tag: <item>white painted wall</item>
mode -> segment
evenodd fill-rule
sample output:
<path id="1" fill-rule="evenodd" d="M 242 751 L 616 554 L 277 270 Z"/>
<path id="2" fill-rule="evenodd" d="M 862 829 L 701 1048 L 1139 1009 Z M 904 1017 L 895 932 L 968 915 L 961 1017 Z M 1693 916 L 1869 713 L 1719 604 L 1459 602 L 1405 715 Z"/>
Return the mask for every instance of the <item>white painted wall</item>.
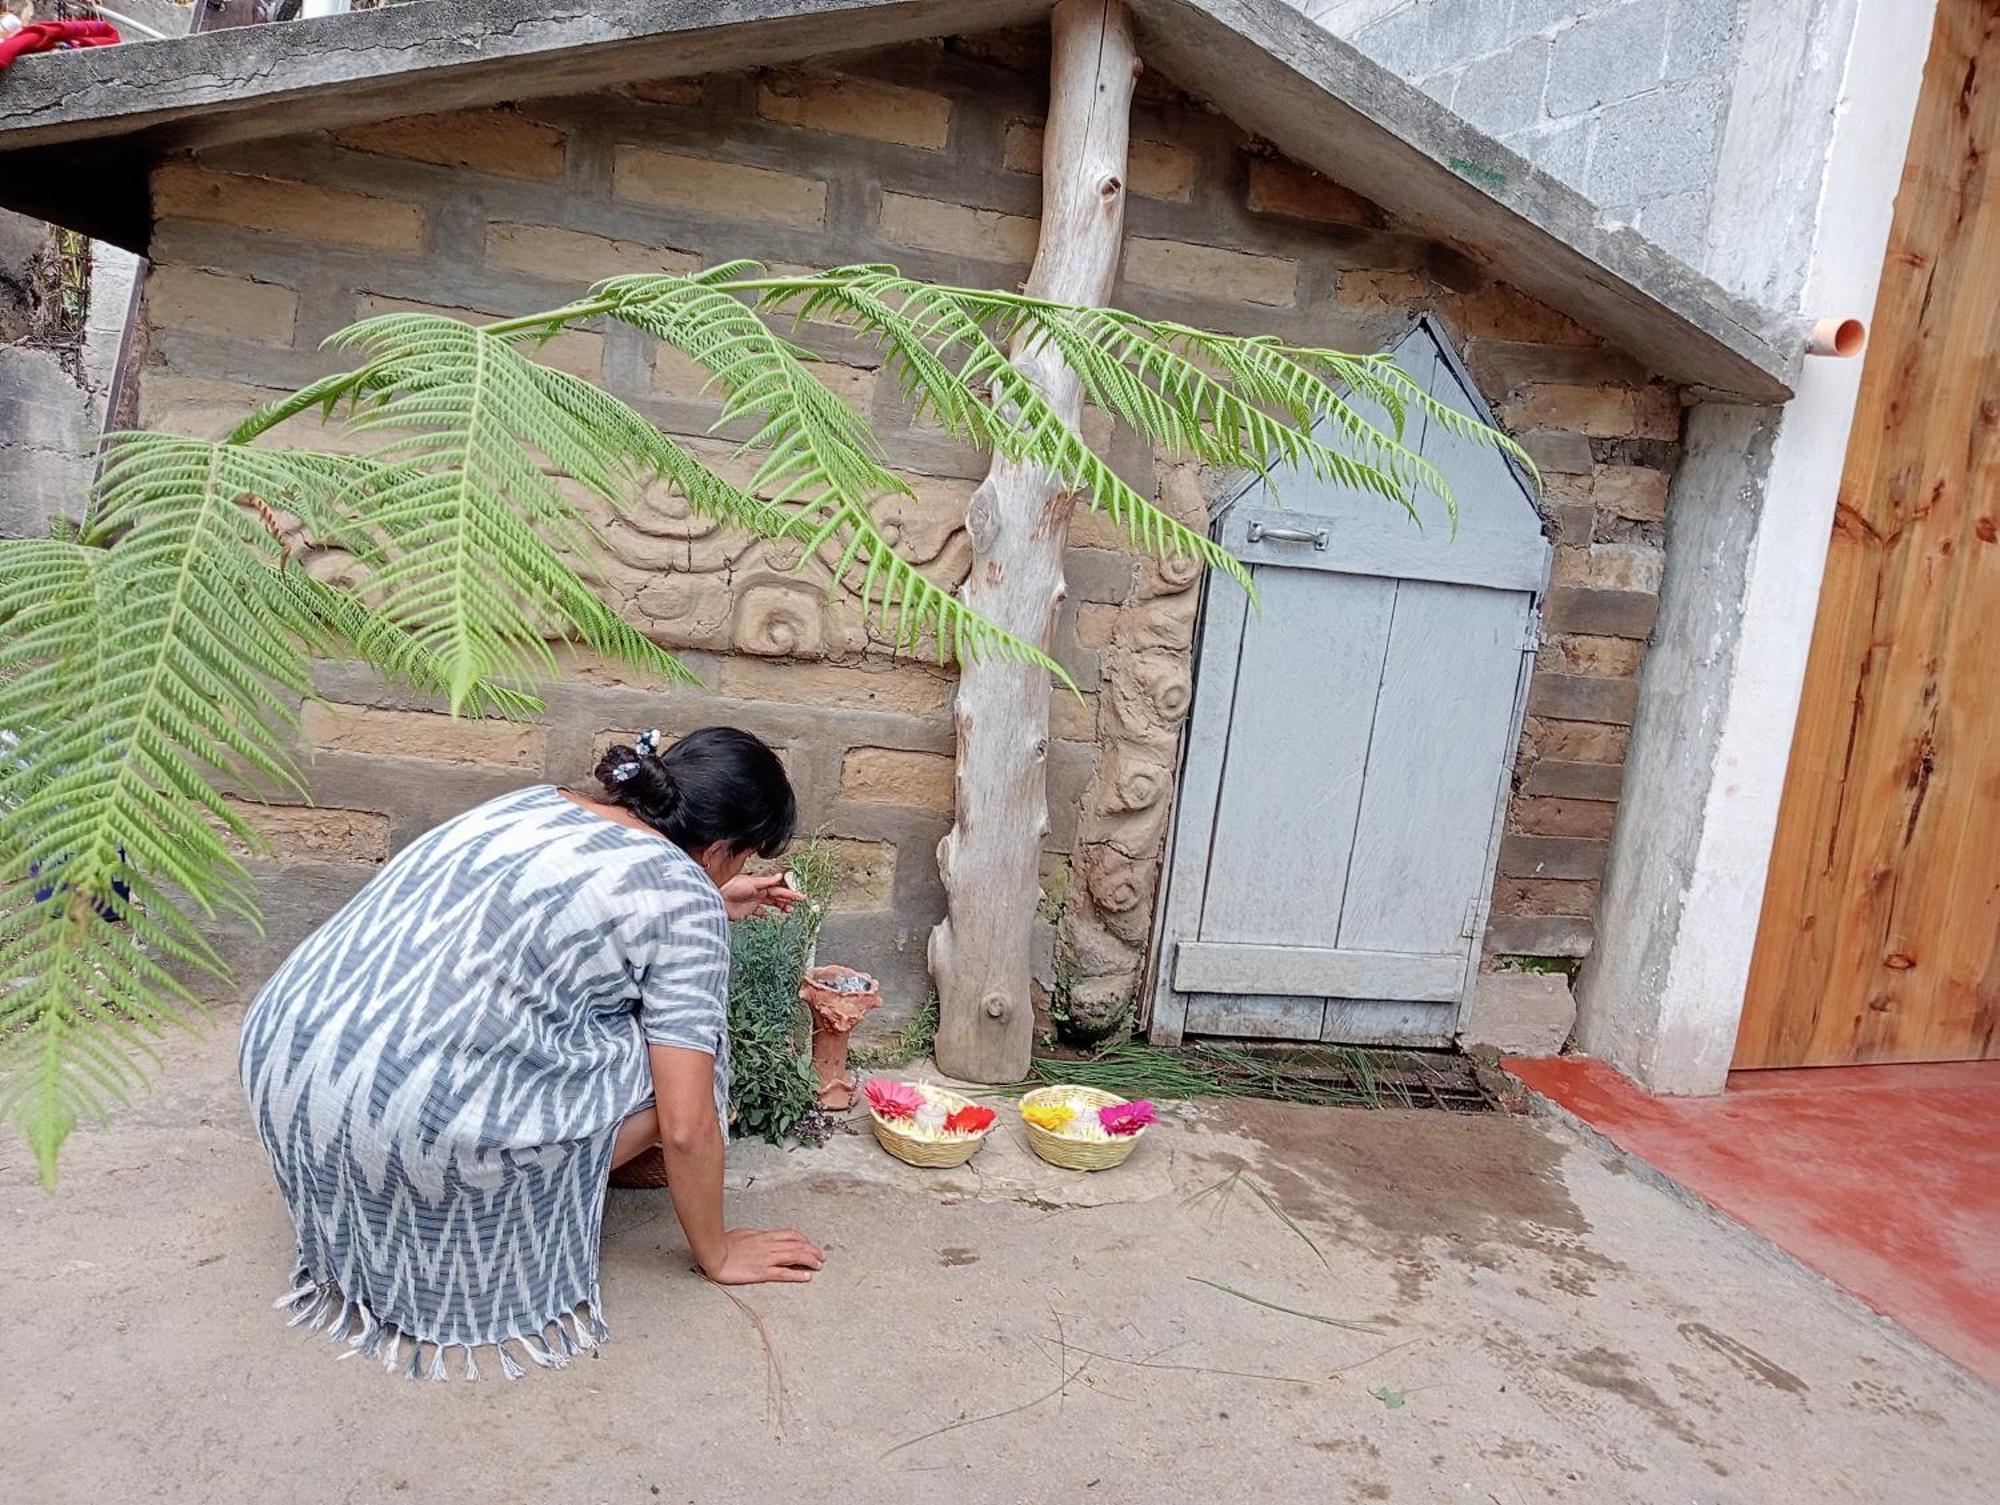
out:
<path id="1" fill-rule="evenodd" d="M 1861 369 L 1860 361 L 1811 360 L 1793 401 L 1774 415 L 1704 406 L 1690 416 L 1687 458 L 1672 497 L 1660 641 L 1642 676 L 1626 791 L 1600 915 L 1598 947 L 1580 980 L 1579 1043 L 1662 1093 L 1719 1092 L 1734 1049 Z M 1810 314 L 1866 315 L 1872 310 L 1928 44 L 1934 0 L 1859 0 L 1834 102 L 1813 233 L 1804 254 L 1801 303 Z M 1769 172 L 1797 170 L 1777 140 Z"/>

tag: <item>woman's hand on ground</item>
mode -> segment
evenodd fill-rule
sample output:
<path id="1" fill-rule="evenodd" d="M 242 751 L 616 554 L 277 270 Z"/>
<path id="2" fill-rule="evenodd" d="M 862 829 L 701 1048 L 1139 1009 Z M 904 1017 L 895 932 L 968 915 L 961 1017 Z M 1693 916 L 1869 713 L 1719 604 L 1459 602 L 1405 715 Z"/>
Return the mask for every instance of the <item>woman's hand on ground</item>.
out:
<path id="1" fill-rule="evenodd" d="M 739 1228 L 725 1231 L 721 1255 L 712 1268 L 704 1268 L 704 1274 L 715 1284 L 726 1286 L 776 1282 L 808 1282 L 824 1263 L 824 1251 L 795 1229 L 769 1230 Z"/>
<path id="2" fill-rule="evenodd" d="M 752 916 L 767 908 L 785 913 L 808 897 L 789 887 L 783 874 L 745 875 L 734 877 L 720 887 L 728 918 L 732 921 L 738 921 Z"/>

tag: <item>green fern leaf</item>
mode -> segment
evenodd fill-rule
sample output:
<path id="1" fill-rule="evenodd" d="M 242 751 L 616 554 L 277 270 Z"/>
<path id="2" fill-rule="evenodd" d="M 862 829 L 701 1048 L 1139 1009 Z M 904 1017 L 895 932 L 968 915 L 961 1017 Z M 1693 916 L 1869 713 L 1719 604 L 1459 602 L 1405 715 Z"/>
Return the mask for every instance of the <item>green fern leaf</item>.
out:
<path id="1" fill-rule="evenodd" d="M 865 612 L 887 631 L 898 651 L 910 651 L 925 637 L 933 638 L 939 660 L 996 656 L 1037 664 L 1068 684 L 1068 674 L 1040 648 L 988 621 L 916 569 L 886 541 L 871 509 L 880 497 L 914 493 L 882 463 L 876 438 L 858 414 L 813 375 L 805 352 L 772 334 L 755 312 L 733 295 L 697 278 L 631 277 L 603 285 L 614 317 L 650 332 L 714 374 L 725 394 L 720 425 L 747 418 L 759 425 L 745 448 L 765 453 L 749 490 L 795 512 L 785 531 L 803 540 L 802 562 L 831 548 L 834 580 L 855 590 Z"/>
<path id="2" fill-rule="evenodd" d="M 575 407 L 552 399 L 548 376 L 514 347 L 526 336 L 496 336 L 442 316 L 389 313 L 340 331 L 332 343 L 363 347 L 370 359 L 361 370 L 318 385 L 320 400 L 351 399 L 350 432 L 381 439 L 376 474 L 350 494 L 359 521 L 382 538 L 382 556 L 367 580 L 374 611 L 398 626 L 428 659 L 444 667 L 447 700 L 455 713 L 476 702 L 477 686 L 552 677 L 556 666 L 547 639 L 563 634 L 666 679 L 694 682 L 684 665 L 618 618 L 584 586 L 570 561 L 591 556 L 600 545 L 590 522 L 563 493 L 554 471 L 610 498 L 629 499 L 642 480 L 625 448 Z"/>
<path id="3" fill-rule="evenodd" d="M 1173 519 L 1135 491 L 1050 407 L 1031 381 L 1012 365 L 1002 345 L 1037 309 L 1053 313 L 1061 306 L 1019 299 L 1007 304 L 971 290 L 931 286 L 876 267 L 855 267 L 773 288 L 766 299 L 774 307 L 796 299 L 804 308 L 836 304 L 852 314 L 856 326 L 893 352 L 911 389 L 922 394 L 924 407 L 966 439 L 986 445 L 1014 462 L 1038 466 L 1112 518 L 1136 548 L 1156 556 L 1194 558 L 1229 574 L 1249 591 L 1249 571 L 1215 541 Z M 965 395 L 990 388 L 989 401 L 973 413 Z M 1096 374 L 1101 387 L 1112 380 L 1102 364 Z M 954 371 L 937 351 L 957 359 Z M 999 326 L 990 331 L 982 316 Z"/>

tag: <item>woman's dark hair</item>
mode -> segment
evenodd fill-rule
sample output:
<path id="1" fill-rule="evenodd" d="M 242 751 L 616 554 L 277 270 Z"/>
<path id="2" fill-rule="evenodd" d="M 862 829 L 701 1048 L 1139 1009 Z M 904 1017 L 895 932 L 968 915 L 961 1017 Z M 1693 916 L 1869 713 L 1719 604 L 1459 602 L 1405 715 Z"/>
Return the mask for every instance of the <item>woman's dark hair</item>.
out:
<path id="1" fill-rule="evenodd" d="M 594 772 L 610 803 L 625 809 L 691 853 L 720 841 L 732 852 L 750 851 L 767 858 L 781 854 L 793 838 L 797 820 L 796 798 L 776 752 L 758 737 L 734 727 L 714 726 L 693 731 L 664 750 L 655 750 L 656 732 L 640 737 L 638 747 L 616 745 L 607 751 Z"/>

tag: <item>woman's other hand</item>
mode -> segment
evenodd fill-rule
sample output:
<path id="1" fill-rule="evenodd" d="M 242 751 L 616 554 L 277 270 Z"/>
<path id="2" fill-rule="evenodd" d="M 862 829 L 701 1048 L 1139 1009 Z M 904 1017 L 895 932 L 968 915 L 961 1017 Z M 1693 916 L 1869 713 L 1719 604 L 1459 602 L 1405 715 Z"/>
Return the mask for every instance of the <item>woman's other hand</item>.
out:
<path id="1" fill-rule="evenodd" d="M 765 1230 L 738 1228 L 725 1231 L 721 1258 L 703 1272 L 714 1284 L 728 1286 L 775 1282 L 808 1282 L 824 1263 L 824 1251 L 795 1229 Z"/>
<path id="2" fill-rule="evenodd" d="M 759 876 L 741 874 L 720 886 L 728 918 L 737 921 L 751 917 L 767 909 L 787 914 L 795 905 L 806 901 L 807 896 L 787 886 L 785 874 L 770 874 Z"/>

